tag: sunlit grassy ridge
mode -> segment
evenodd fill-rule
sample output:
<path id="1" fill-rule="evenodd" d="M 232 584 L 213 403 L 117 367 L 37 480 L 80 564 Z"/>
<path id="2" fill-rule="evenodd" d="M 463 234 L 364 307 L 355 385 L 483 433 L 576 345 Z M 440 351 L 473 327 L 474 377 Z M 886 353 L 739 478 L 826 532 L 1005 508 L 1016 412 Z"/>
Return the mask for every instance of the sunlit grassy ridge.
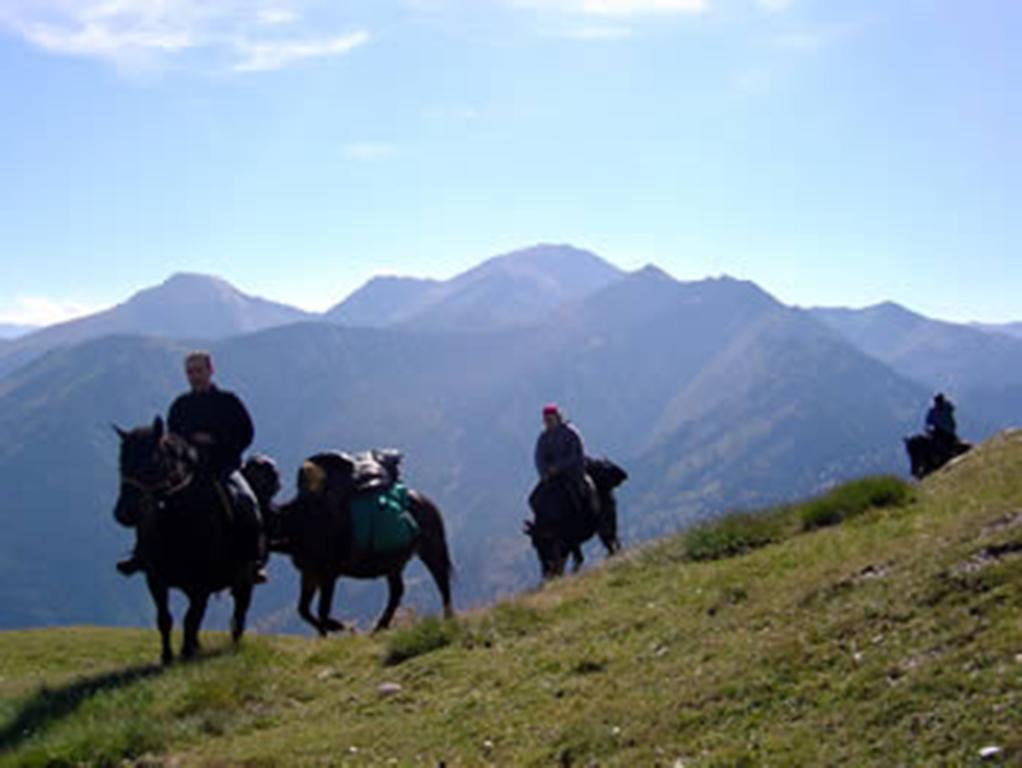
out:
<path id="1" fill-rule="evenodd" d="M 240 652 L 230 652 L 222 635 L 206 635 L 211 654 L 197 663 L 158 670 L 156 632 L 71 629 L 0 634 L 0 764 L 119 764 L 125 757 L 153 764 L 550 765 L 822 765 L 979 764 L 983 747 L 998 746 L 1003 763 L 1022 760 L 1022 433 L 998 438 L 906 495 L 893 480 L 873 480 L 834 492 L 830 500 L 869 499 L 834 512 L 821 499 L 769 513 L 754 546 L 712 549 L 743 534 L 748 519 L 677 537 L 626 555 L 612 564 L 448 624 L 433 620 L 377 638 L 248 638 Z"/>

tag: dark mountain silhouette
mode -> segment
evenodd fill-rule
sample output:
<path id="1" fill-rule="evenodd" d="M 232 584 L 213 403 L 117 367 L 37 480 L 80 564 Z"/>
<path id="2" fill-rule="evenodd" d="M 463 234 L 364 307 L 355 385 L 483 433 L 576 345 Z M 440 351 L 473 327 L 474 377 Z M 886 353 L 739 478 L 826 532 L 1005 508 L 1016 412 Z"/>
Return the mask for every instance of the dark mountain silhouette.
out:
<path id="1" fill-rule="evenodd" d="M 44 328 L 29 334 L 0 349 L 0 375 L 28 362 L 48 350 L 110 335 L 128 333 L 173 338 L 204 340 L 217 339 L 308 319 L 311 315 L 291 307 L 244 294 L 221 278 L 180 272 L 159 285 L 139 292 L 123 303 L 102 312 Z"/>
<path id="2" fill-rule="evenodd" d="M 805 312 L 788 309 L 751 283 L 726 278 L 681 284 L 654 267 L 626 275 L 555 311 L 537 325 L 463 334 L 346 327 L 325 323 L 298 323 L 211 342 L 224 385 L 243 394 L 258 424 L 255 449 L 276 456 L 288 484 L 302 458 L 320 449 L 396 445 L 406 450 L 409 483 L 434 496 L 444 509 L 459 570 L 459 604 L 482 603 L 536 581 L 535 566 L 520 527 L 534 475 L 531 458 L 542 403 L 556 399 L 583 429 L 591 452 L 620 459 L 634 475 L 622 494 L 622 523 L 628 544 L 737 507 L 801 496 L 865 471 L 903 469 L 899 439 L 927 392 L 856 349 Z M 74 621 L 148 623 L 150 612 L 141 583 L 123 583 L 111 565 L 132 538 L 110 518 L 116 490 L 116 439 L 108 423 L 147 423 L 183 386 L 179 360 L 188 344 L 135 337 L 110 337 L 52 351 L 0 381 L 0 488 L 0 522 L 11 535 L 0 538 L 0 624 L 7 626 Z M 265 628 L 292 628 L 294 581 L 289 564 L 274 562 L 272 584 L 258 592 L 253 614 Z M 348 581 L 338 602 L 349 615 L 372 613 L 382 600 L 382 585 L 354 586 Z M 410 603 L 436 609 L 421 572 L 411 572 Z"/>
<path id="3" fill-rule="evenodd" d="M 958 403 L 960 416 L 973 420 L 979 430 L 985 432 L 997 424 L 1011 424 L 1019 418 L 1017 403 L 1022 402 L 1022 341 L 1001 333 L 989 333 L 973 327 L 929 319 L 893 303 L 886 303 L 860 310 L 840 309 L 812 309 L 814 316 L 837 331 L 858 348 L 933 392 L 940 390 L 949 392 Z"/>
<path id="4" fill-rule="evenodd" d="M 447 281 L 418 280 L 406 278 L 376 278 L 325 314 L 326 319 L 348 325 L 379 327 L 400 326 L 426 330 L 480 331 L 534 324 L 548 316 L 555 308 L 593 293 L 621 276 L 620 270 L 591 253 L 565 245 L 540 245 L 493 258 Z"/>

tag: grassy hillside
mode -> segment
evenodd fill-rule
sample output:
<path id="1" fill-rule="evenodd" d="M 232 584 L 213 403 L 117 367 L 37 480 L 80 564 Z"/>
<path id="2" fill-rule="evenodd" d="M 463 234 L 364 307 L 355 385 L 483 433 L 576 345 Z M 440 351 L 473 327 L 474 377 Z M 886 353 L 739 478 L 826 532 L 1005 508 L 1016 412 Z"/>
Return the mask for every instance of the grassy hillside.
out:
<path id="1" fill-rule="evenodd" d="M 113 763 L 144 756 L 144 765 L 668 765 L 984 765 L 981 749 L 999 747 L 994 763 L 1022 765 L 1022 432 L 999 437 L 906 495 L 886 480 L 861 484 L 805 505 L 723 523 L 628 554 L 615 563 L 449 624 L 429 620 L 376 638 L 249 638 L 239 652 L 229 651 L 221 634 L 206 635 L 209 654 L 197 663 L 158 669 L 156 632 L 79 629 L 0 633 L 0 764 Z"/>

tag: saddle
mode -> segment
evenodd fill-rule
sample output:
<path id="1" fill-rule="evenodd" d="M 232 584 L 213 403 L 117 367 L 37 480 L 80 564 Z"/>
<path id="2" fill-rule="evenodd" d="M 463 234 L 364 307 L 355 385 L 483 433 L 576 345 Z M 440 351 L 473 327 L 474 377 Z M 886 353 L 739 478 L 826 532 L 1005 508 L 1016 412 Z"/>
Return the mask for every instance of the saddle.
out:
<path id="1" fill-rule="evenodd" d="M 354 454 L 337 451 L 326 452 L 315 455 L 309 461 L 326 471 L 329 479 L 329 484 L 346 496 L 350 496 L 375 491 L 385 491 L 400 481 L 400 466 L 403 456 L 398 450 L 372 450 Z"/>

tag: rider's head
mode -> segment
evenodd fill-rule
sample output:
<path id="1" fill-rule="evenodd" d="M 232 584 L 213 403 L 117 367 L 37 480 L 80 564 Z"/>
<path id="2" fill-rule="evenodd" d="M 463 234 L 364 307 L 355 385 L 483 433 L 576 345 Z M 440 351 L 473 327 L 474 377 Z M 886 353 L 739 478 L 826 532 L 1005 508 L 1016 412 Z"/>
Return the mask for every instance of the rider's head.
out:
<path id="1" fill-rule="evenodd" d="M 941 406 L 945 403 L 946 399 L 944 393 L 937 393 L 934 398 L 934 402 L 936 405 Z"/>
<path id="2" fill-rule="evenodd" d="M 543 409 L 543 421 L 546 429 L 550 430 L 554 429 L 561 424 L 562 420 L 561 414 L 557 405 L 553 404 L 548 404 Z"/>
<path id="3" fill-rule="evenodd" d="M 185 370 L 189 384 L 193 392 L 203 392 L 210 388 L 214 371 L 212 358 L 209 352 L 201 351 L 196 351 L 188 354 L 185 360 Z"/>

